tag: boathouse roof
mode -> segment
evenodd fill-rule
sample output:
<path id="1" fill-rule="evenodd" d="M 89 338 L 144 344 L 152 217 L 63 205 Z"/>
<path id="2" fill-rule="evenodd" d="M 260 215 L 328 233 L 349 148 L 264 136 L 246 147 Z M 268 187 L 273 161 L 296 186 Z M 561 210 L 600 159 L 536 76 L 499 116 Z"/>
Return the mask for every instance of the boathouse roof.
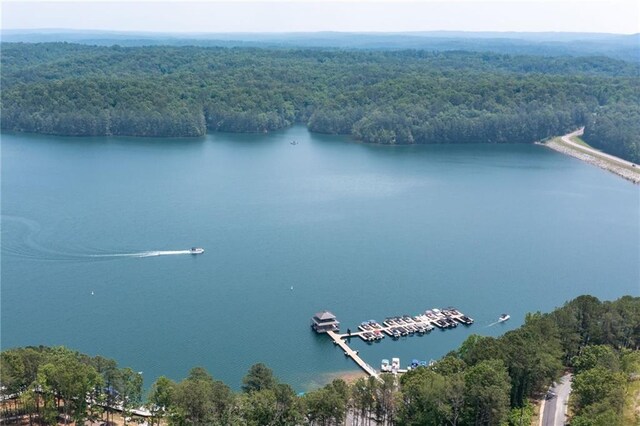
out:
<path id="1" fill-rule="evenodd" d="M 336 319 L 335 315 L 329 311 L 324 310 L 326 311 L 317 312 L 314 316 L 314 318 L 320 321 L 331 321 Z"/>

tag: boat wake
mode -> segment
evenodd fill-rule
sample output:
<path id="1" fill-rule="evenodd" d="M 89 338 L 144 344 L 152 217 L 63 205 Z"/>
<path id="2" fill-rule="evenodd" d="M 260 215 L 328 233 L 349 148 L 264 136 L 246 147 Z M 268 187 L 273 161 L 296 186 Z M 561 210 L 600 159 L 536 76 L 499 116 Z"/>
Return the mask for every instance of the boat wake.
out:
<path id="1" fill-rule="evenodd" d="M 490 327 L 495 326 L 495 325 L 504 323 L 510 318 L 508 318 L 504 320 L 500 320 L 493 322 L 486 326 L 487 328 Z"/>
<path id="2" fill-rule="evenodd" d="M 96 248 L 76 247 L 55 247 L 49 244 L 43 244 L 38 241 L 41 233 L 41 227 L 39 223 L 33 220 L 18 216 L 2 215 L 2 255 L 26 259 L 45 261 L 52 261 L 87 262 L 123 258 L 146 258 L 151 257 L 192 254 L 192 250 L 160 250 L 131 252 L 111 253 Z"/>
<path id="3" fill-rule="evenodd" d="M 169 250 L 167 251 L 146 251 L 134 253 L 125 253 L 105 254 L 101 254 L 87 255 L 91 257 L 104 258 L 124 257 L 135 258 L 141 258 L 161 256 L 192 254 L 190 250 Z"/>

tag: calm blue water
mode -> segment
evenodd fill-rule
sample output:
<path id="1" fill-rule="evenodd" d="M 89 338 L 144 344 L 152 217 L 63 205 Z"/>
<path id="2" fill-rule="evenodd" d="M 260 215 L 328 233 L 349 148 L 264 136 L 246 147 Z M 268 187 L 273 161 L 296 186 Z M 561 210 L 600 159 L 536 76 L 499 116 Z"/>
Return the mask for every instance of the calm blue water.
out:
<path id="1" fill-rule="evenodd" d="M 477 320 L 474 326 L 370 345 L 355 340 L 353 344 L 367 362 L 378 367 L 381 358 L 400 357 L 404 366 L 413 358 L 429 360 L 456 348 L 470 333 L 496 336 L 521 324 L 527 311 L 547 311 L 580 294 L 589 293 L 606 300 L 640 292 L 640 189 L 607 172 L 537 146 L 485 145 L 386 147 L 357 144 L 344 137 L 313 135 L 300 126 L 268 135 L 213 134 L 201 139 L 69 138 L 27 135 L 2 135 L 2 253 L 1 348 L 25 345 L 65 345 L 90 354 L 101 354 L 143 373 L 147 387 L 161 374 L 180 381 L 192 366 L 203 366 L 236 389 L 251 364 L 265 361 L 281 379 L 304 391 L 320 384 L 332 373 L 356 368 L 326 337 L 311 334 L 309 316 L 321 309 L 333 310 L 346 329 L 364 320 L 454 305 Z M 153 251 L 185 250 L 193 246 L 203 246 L 207 252 L 199 257 L 182 254 L 141 257 Z M 511 322 L 490 326 L 503 311 L 512 314 Z"/>

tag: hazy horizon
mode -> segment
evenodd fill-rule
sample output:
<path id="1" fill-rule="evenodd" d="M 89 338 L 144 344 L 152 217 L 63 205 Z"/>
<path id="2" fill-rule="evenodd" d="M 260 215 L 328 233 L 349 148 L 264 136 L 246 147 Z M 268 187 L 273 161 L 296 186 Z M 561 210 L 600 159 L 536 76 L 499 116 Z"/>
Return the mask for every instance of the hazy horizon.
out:
<path id="1" fill-rule="evenodd" d="M 500 31 L 496 30 L 488 31 L 464 30 L 453 30 L 397 31 L 351 31 L 329 30 L 307 31 L 192 31 L 146 30 L 115 30 L 88 28 L 80 28 L 82 29 L 59 27 L 43 27 L 41 28 L 13 28 L 1 29 L 2 31 L 11 32 L 22 32 L 26 33 L 35 32 L 43 32 L 47 33 L 52 32 L 87 33 L 122 34 L 159 35 L 186 35 L 192 36 L 203 35 L 230 35 L 235 34 L 258 35 L 262 34 L 273 35 L 304 34 L 342 34 L 365 35 L 398 35 L 443 34 L 458 34 L 462 33 L 475 34 L 565 34 L 589 34 L 600 35 L 629 36 L 640 35 L 640 32 L 630 33 L 620 33 L 585 31 L 518 31 L 508 30 Z"/>
<path id="2" fill-rule="evenodd" d="M 138 2 L 103 2 L 7 1 L 2 3 L 2 29 L 28 31 L 93 31 L 180 34 L 201 34 L 270 33 L 274 34 L 335 32 L 342 33 L 408 33 L 431 32 L 567 33 L 635 34 L 640 32 L 640 4 L 632 0 L 567 0 L 563 1 L 545 0 L 532 1 L 436 0 L 386 2 L 382 1 L 332 1 L 322 2 L 311 0 L 281 1 L 258 1 L 229 2 L 217 1 L 171 2 L 142 1 Z"/>

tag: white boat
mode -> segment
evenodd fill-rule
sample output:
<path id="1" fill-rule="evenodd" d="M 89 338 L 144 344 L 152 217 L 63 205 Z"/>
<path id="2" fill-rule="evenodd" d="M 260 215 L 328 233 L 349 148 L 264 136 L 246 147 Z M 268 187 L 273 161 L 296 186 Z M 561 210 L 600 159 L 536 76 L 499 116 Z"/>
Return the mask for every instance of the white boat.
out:
<path id="1" fill-rule="evenodd" d="M 391 370 L 392 372 L 397 373 L 400 368 L 400 359 L 398 358 L 392 358 L 391 366 Z"/>
<path id="2" fill-rule="evenodd" d="M 192 247 L 190 250 L 190 254 L 195 255 L 204 253 L 204 249 L 200 247 Z"/>
<path id="3" fill-rule="evenodd" d="M 383 359 L 381 363 L 381 370 L 382 372 L 386 372 L 390 371 L 391 368 L 388 359 Z"/>
<path id="4" fill-rule="evenodd" d="M 504 322 L 510 319 L 510 315 L 506 314 L 502 314 L 499 318 L 498 321 L 500 322 Z"/>

